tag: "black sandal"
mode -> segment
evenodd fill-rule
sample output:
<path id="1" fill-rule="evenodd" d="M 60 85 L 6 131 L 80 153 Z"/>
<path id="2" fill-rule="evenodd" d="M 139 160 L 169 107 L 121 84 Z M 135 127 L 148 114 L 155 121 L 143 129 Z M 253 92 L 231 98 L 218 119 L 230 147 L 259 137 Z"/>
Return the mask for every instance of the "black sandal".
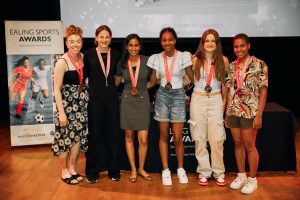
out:
<path id="1" fill-rule="evenodd" d="M 62 181 L 66 183 L 71 185 L 75 185 L 79 183 L 80 182 L 76 179 L 72 177 L 74 176 L 72 176 L 68 178 L 61 178 Z M 74 182 L 75 181 L 77 182 Z"/>
<path id="2" fill-rule="evenodd" d="M 72 175 L 72 178 L 78 181 L 79 182 L 80 182 L 84 180 L 83 176 L 78 173 L 74 175 Z"/>

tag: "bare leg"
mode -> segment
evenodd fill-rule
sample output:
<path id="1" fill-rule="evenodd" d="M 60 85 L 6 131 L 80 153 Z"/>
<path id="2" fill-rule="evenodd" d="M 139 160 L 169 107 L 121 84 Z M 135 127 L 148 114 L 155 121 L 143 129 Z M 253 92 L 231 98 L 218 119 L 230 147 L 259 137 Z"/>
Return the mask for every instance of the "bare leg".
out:
<path id="1" fill-rule="evenodd" d="M 248 160 L 250 171 L 249 176 L 253 178 L 256 177 L 257 170 L 258 166 L 259 159 L 259 155 L 255 145 L 256 141 L 257 130 L 253 129 L 244 129 L 246 130 L 242 130 L 242 134 L 245 147 L 248 156 Z"/>
<path id="2" fill-rule="evenodd" d="M 19 93 L 20 99 L 19 103 L 23 103 L 22 104 L 24 103 L 24 99 L 26 94 L 26 91 L 20 91 Z"/>
<path id="3" fill-rule="evenodd" d="M 44 98 L 48 98 L 49 94 L 49 93 L 48 89 L 44 89 L 43 91 L 42 89 L 43 96 Z"/>
<path id="4" fill-rule="evenodd" d="M 39 98 L 41 108 L 45 107 L 44 106 L 44 97 L 45 99 L 48 98 L 49 94 L 48 89 L 44 89 L 43 91 L 42 89 L 43 96 L 40 96 L 40 100 Z"/>
<path id="5" fill-rule="evenodd" d="M 160 135 L 159 146 L 162 163 L 162 166 L 163 170 L 167 169 L 168 167 L 168 144 L 169 146 L 168 136 L 169 122 L 159 122 L 160 130 Z"/>
<path id="6" fill-rule="evenodd" d="M 69 170 L 72 175 L 77 174 L 76 169 L 77 162 L 79 154 L 80 146 L 80 142 L 75 143 L 72 147 L 71 146 L 70 153 L 69 166 Z"/>
<path id="7" fill-rule="evenodd" d="M 33 92 L 32 95 L 32 99 L 35 100 L 36 100 L 37 96 L 38 96 L 38 92 Z"/>
<path id="8" fill-rule="evenodd" d="M 177 158 L 178 168 L 183 168 L 184 152 L 184 147 L 182 139 L 182 135 L 184 124 L 185 123 L 172 123 L 173 140 L 175 145 L 176 156 Z"/>
<path id="9" fill-rule="evenodd" d="M 32 96 L 30 100 L 29 101 L 29 106 L 28 110 L 29 112 L 33 112 L 35 109 L 35 100 L 36 100 L 38 96 L 38 92 L 32 92 Z"/>
<path id="10" fill-rule="evenodd" d="M 148 145 L 148 131 L 146 130 L 141 130 L 139 131 L 138 132 L 139 150 L 139 172 L 144 176 L 149 176 L 149 174 L 144 170 L 144 166 L 147 153 Z"/>
<path id="11" fill-rule="evenodd" d="M 15 100 L 17 93 L 12 92 L 11 95 L 11 99 L 9 100 L 14 101 Z"/>
<path id="12" fill-rule="evenodd" d="M 137 177 L 137 171 L 135 163 L 135 159 L 134 142 L 134 131 L 132 130 L 126 130 L 125 133 L 125 145 L 129 162 L 131 167 L 131 173 L 130 177 L 133 178 Z"/>
<path id="13" fill-rule="evenodd" d="M 67 178 L 71 177 L 71 174 L 69 173 L 68 166 L 68 152 L 62 152 L 64 153 L 60 153 L 59 156 L 59 160 L 62 171 L 62 175 L 61 173 L 62 178 Z"/>
<path id="14" fill-rule="evenodd" d="M 238 169 L 239 173 L 244 173 L 245 171 L 245 151 L 243 142 L 242 133 L 240 128 L 231 128 L 231 133 L 234 141 L 235 147 L 235 156 Z"/>
<path id="15" fill-rule="evenodd" d="M 62 172 L 61 173 L 61 178 L 66 179 L 66 178 L 70 178 L 71 176 L 71 175 L 68 169 L 68 156 L 69 158 L 68 152 L 64 152 L 59 154 L 59 160 L 61 167 Z M 75 184 L 79 182 L 75 179 L 70 182 L 73 184 Z"/>

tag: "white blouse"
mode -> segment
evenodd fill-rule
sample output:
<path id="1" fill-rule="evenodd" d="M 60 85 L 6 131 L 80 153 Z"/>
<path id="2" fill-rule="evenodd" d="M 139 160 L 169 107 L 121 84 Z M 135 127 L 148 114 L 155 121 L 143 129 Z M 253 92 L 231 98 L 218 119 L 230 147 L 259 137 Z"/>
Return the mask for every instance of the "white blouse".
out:
<path id="1" fill-rule="evenodd" d="M 185 75 L 185 68 L 192 65 L 191 53 L 187 52 L 182 52 L 177 50 L 177 54 L 176 59 L 174 66 L 173 72 L 174 73 L 170 74 L 171 78 L 172 89 L 178 89 L 183 87 L 183 83 L 182 82 Z M 154 54 L 149 57 L 147 64 L 148 67 L 155 69 L 157 74 L 157 78 L 161 79 L 161 86 L 165 86 L 167 82 L 166 77 L 164 65 L 164 61 L 163 54 L 165 52 L 160 52 L 162 53 Z M 168 65 L 170 71 L 171 64 L 173 56 L 171 57 L 166 56 Z"/>

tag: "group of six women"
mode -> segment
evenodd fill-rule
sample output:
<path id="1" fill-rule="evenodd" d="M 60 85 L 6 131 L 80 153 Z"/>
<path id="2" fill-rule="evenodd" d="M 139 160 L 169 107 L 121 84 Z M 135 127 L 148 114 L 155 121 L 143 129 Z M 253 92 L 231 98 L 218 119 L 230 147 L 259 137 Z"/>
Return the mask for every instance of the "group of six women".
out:
<path id="1" fill-rule="evenodd" d="M 138 34 L 130 34 L 125 38 L 122 55 L 117 51 L 110 48 L 112 33 L 109 27 L 104 25 L 97 28 L 95 34 L 95 41 L 96 47 L 87 50 L 84 54 L 80 53 L 83 41 L 81 28 L 72 25 L 66 28 L 66 45 L 68 50 L 56 64 L 54 75 L 54 92 L 58 112 L 54 142 L 52 148 L 54 155 L 58 156 L 60 161 L 62 170 L 61 179 L 68 184 L 77 184 L 85 178 L 76 172 L 76 167 L 79 151 L 86 152 L 86 175 L 88 183 L 96 183 L 103 165 L 101 155 L 106 151 L 110 161 L 105 166 L 108 171 L 108 176 L 115 181 L 120 181 L 119 153 L 120 127 L 125 130 L 125 145 L 129 162 L 131 167 L 130 182 L 135 183 L 138 175 L 151 182 L 152 177 L 144 168 L 148 145 L 148 130 L 150 122 L 150 104 L 148 90 L 156 84 L 160 84 L 155 97 L 155 110 L 154 119 L 159 122 L 160 134 L 159 147 L 162 164 L 162 184 L 168 186 L 172 185 L 172 177 L 168 165 L 169 125 L 172 130 L 178 167 L 177 172 L 179 183 L 188 184 L 188 178 L 183 167 L 184 153 L 184 145 L 182 139 L 183 126 L 186 118 L 185 92 L 183 88 L 183 78 L 186 74 L 194 85 L 191 101 L 189 122 L 191 135 L 195 143 L 195 153 L 198 163 L 197 171 L 199 174 L 198 185 L 207 185 L 209 178 L 213 177 L 218 185 L 222 186 L 226 185 L 224 172 L 225 168 L 223 160 L 223 143 L 226 138 L 223 114 L 226 109 L 225 125 L 231 130 L 235 145 L 235 154 L 239 172 L 237 178 L 230 184 L 230 188 L 237 189 L 242 187 L 241 192 L 249 195 L 257 188 L 256 173 L 258 165 L 258 155 L 255 145 L 257 131 L 262 125 L 262 115 L 266 100 L 268 81 L 268 71 L 267 66 L 262 60 L 249 55 L 250 43 L 247 35 L 243 34 L 236 35 L 233 40 L 233 48 L 237 59 L 229 64 L 228 60 L 223 54 L 219 34 L 213 29 L 207 29 L 202 35 L 198 49 L 194 55 L 180 51 L 175 48 L 177 37 L 175 30 L 171 27 L 163 28 L 160 33 L 160 41 L 164 51 L 148 57 L 140 54 L 142 42 Z M 139 147 L 138 146 L 138 169 L 135 163 L 134 136 L 137 131 Z M 119 100 L 117 88 L 123 79 L 124 84 L 119 113 Z M 247 153 L 250 171 L 248 179 L 245 171 L 245 150 Z M 209 142 L 211 152 L 210 157 L 207 148 L 207 142 Z"/>

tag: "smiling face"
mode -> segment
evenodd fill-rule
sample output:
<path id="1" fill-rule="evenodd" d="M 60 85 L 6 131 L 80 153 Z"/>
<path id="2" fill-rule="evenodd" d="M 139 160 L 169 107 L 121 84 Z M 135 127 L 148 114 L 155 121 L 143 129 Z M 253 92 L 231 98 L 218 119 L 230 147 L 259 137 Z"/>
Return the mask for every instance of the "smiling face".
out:
<path id="1" fill-rule="evenodd" d="M 171 32 L 165 32 L 162 34 L 161 41 L 161 45 L 164 49 L 167 55 L 173 53 L 175 49 L 176 40 L 174 36 Z"/>
<path id="2" fill-rule="evenodd" d="M 212 34 L 208 34 L 205 39 L 204 44 L 204 48 L 205 52 L 212 54 L 213 54 L 216 49 L 216 40 L 214 35 Z"/>
<path id="3" fill-rule="evenodd" d="M 39 68 L 40 70 L 44 70 L 45 68 L 46 63 L 45 62 L 44 60 L 40 60 L 39 63 Z"/>
<path id="4" fill-rule="evenodd" d="M 80 36 L 76 34 L 73 34 L 69 36 L 66 41 L 66 45 L 68 49 L 70 52 L 70 53 L 74 54 L 78 54 L 80 51 L 82 47 L 83 43 L 81 36 Z"/>
<path id="5" fill-rule="evenodd" d="M 250 43 L 247 43 L 245 39 L 239 38 L 234 40 L 233 45 L 234 52 L 237 57 L 242 60 L 246 58 L 249 54 L 250 47 Z"/>
<path id="6" fill-rule="evenodd" d="M 134 56 L 138 55 L 141 48 L 141 46 L 139 42 L 136 38 L 134 38 L 130 40 L 127 45 L 127 51 L 128 49 L 129 56 Z"/>
<path id="7" fill-rule="evenodd" d="M 30 66 L 30 62 L 29 59 L 25 59 L 23 65 L 26 69 L 27 68 Z"/>
<path id="8" fill-rule="evenodd" d="M 99 48 L 100 47 L 102 49 L 107 49 L 109 46 L 111 42 L 111 35 L 107 30 L 103 30 L 101 31 L 100 31 L 98 35 L 95 38 L 97 42 Z"/>

